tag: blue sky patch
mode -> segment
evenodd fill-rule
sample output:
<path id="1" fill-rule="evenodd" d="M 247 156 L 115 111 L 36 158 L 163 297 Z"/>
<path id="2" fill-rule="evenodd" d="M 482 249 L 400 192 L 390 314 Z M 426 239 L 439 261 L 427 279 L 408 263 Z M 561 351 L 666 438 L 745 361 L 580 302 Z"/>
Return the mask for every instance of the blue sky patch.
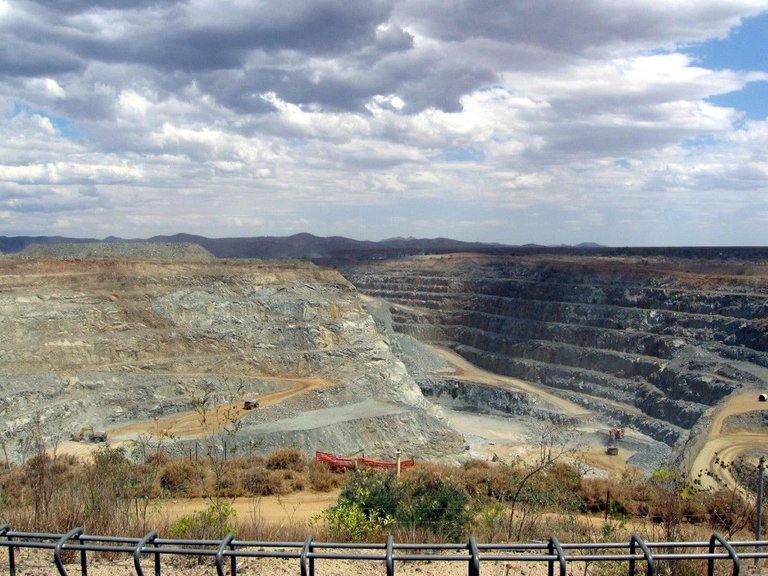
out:
<path id="1" fill-rule="evenodd" d="M 700 65 L 706 68 L 718 70 L 727 69 L 738 71 L 768 72 L 768 11 L 756 17 L 745 19 L 740 27 L 732 31 L 728 38 L 721 40 L 715 40 L 693 46 L 686 51 Z M 765 120 L 768 115 L 768 82 L 752 82 L 740 91 L 711 97 L 710 101 L 715 105 L 731 107 L 743 111 L 750 120 Z"/>
<path id="2" fill-rule="evenodd" d="M 42 116 L 48 118 L 53 126 L 62 137 L 69 139 L 76 139 L 82 135 L 75 127 L 72 121 L 68 118 L 51 115 L 42 110 L 36 109 L 25 103 L 16 101 L 10 116 L 11 119 L 22 114 Z"/>
<path id="3" fill-rule="evenodd" d="M 471 147 L 452 147 L 444 150 L 442 154 L 442 159 L 449 162 L 480 162 L 485 159 L 485 155 L 483 151 L 479 149 Z"/>

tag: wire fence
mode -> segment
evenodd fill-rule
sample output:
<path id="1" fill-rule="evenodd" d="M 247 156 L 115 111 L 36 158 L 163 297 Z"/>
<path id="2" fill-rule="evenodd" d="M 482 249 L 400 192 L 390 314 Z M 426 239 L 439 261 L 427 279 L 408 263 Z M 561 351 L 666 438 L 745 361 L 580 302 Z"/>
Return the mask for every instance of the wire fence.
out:
<path id="1" fill-rule="evenodd" d="M 151 574 L 162 575 L 163 562 L 172 557 L 195 557 L 201 560 L 207 559 L 219 576 L 238 575 L 238 562 L 250 558 L 275 558 L 295 562 L 296 571 L 302 576 L 322 574 L 322 562 L 331 560 L 378 561 L 386 576 L 395 576 L 397 566 L 417 562 L 465 564 L 468 576 L 479 576 L 482 567 L 493 562 L 514 562 L 546 564 L 548 576 L 566 576 L 569 565 L 580 564 L 583 574 L 591 563 L 620 563 L 628 576 L 639 574 L 654 576 L 660 563 L 694 561 L 706 564 L 708 576 L 713 576 L 718 564 L 726 564 L 727 573 L 740 576 L 743 561 L 753 558 L 755 567 L 759 560 L 768 558 L 768 541 L 729 541 L 714 533 L 708 541 L 692 542 L 647 542 L 635 535 L 626 543 L 561 543 L 554 535 L 547 542 L 490 544 L 477 542 L 473 536 L 467 543 L 455 544 L 417 543 L 397 543 L 391 535 L 384 543 L 344 543 L 316 542 L 310 534 L 303 542 L 240 541 L 232 533 L 220 540 L 163 539 L 154 531 L 142 537 L 113 537 L 86 534 L 82 528 L 73 529 L 65 534 L 17 532 L 4 524 L 0 529 L 0 547 L 6 548 L 8 574 L 15 576 L 23 567 L 17 558 L 17 551 L 28 549 L 50 551 L 56 570 L 63 576 L 69 576 L 68 568 L 87 576 L 89 563 L 97 554 L 124 555 L 133 564 L 131 570 L 138 576 L 146 574 L 144 564 L 152 564 Z"/>

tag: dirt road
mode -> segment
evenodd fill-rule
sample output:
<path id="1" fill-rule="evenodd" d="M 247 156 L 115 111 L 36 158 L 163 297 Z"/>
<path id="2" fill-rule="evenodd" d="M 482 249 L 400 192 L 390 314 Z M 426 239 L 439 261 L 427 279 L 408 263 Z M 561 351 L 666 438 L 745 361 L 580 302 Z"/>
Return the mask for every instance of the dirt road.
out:
<path id="1" fill-rule="evenodd" d="M 221 431 L 226 424 L 238 420 L 251 412 L 243 408 L 243 398 L 235 402 L 211 407 L 205 413 L 205 422 L 203 422 L 203 412 L 195 410 L 187 411 L 154 420 L 146 420 L 108 429 L 109 444 L 114 447 L 128 445 L 141 434 L 157 438 L 172 436 L 179 439 L 190 439 L 201 438 Z M 289 399 L 312 390 L 333 385 L 331 381 L 320 378 L 286 378 L 269 376 L 263 379 L 275 382 L 284 382 L 287 388 L 257 397 L 261 408 L 266 407 Z M 85 442 L 64 441 L 57 445 L 56 450 L 58 454 L 70 454 L 81 457 L 86 457 L 101 445 Z"/>
<path id="2" fill-rule="evenodd" d="M 431 350 L 438 354 L 453 366 L 455 371 L 452 376 L 456 379 L 490 385 L 508 389 L 520 390 L 537 396 L 546 402 L 554 405 L 567 414 L 576 417 L 587 417 L 592 413 L 577 404 L 558 397 L 522 380 L 493 373 L 482 369 L 472 364 L 459 355 L 447 349 L 436 346 L 428 346 Z"/>
<path id="3" fill-rule="evenodd" d="M 722 407 L 714 412 L 711 426 L 704 445 L 698 453 L 690 466 L 690 473 L 692 477 L 696 477 L 700 471 L 709 471 L 721 478 L 730 489 L 736 486 L 733 477 L 715 463 L 716 456 L 729 462 L 751 450 L 768 451 L 768 436 L 763 432 L 741 431 L 735 431 L 731 433 L 723 433 L 723 426 L 727 418 L 740 414 L 768 409 L 766 404 L 758 402 L 756 391 L 732 396 Z M 706 487 L 716 488 L 717 484 L 714 479 L 702 475 L 702 481 Z"/>
<path id="4" fill-rule="evenodd" d="M 528 422 L 477 414 L 451 413 L 448 416 L 453 426 L 468 437 L 479 436 L 484 439 L 484 444 L 472 446 L 476 453 L 483 458 L 489 459 L 495 455 L 511 461 L 517 458 L 538 458 L 540 445 L 531 443 L 531 426 Z M 592 413 L 579 405 L 559 397 L 522 380 L 493 373 L 477 367 L 459 355 L 447 349 L 436 346 L 428 346 L 431 350 L 447 361 L 452 367 L 451 377 L 458 380 L 523 391 L 532 394 L 553 405 L 564 412 L 584 422 L 577 432 L 578 438 L 593 438 L 592 433 L 600 429 L 596 425 L 588 423 Z M 619 454 L 615 456 L 606 455 L 604 442 L 594 441 L 574 449 L 574 453 L 579 460 L 594 468 L 608 472 L 619 472 L 627 468 L 627 460 L 634 454 L 623 448 L 619 448 Z"/>
<path id="5" fill-rule="evenodd" d="M 252 411 L 243 409 L 243 399 L 239 399 L 235 402 L 212 407 L 204 411 L 192 410 L 153 420 L 143 421 L 112 429 L 108 431 L 112 441 L 126 440 L 140 434 L 173 436 L 180 439 L 202 438 L 220 432 L 226 424 L 240 419 Z M 286 382 L 287 388 L 276 392 L 260 396 L 258 400 L 261 407 L 266 407 L 286 400 L 300 394 L 319 388 L 332 385 L 330 381 L 320 378 L 290 378 L 268 377 L 270 381 Z"/>

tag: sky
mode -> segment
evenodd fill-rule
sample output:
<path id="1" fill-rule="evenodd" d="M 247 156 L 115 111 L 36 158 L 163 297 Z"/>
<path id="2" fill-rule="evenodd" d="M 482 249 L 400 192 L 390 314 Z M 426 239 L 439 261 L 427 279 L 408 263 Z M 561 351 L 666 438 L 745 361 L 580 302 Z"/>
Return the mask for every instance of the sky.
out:
<path id="1" fill-rule="evenodd" d="M 311 234 L 373 240 L 402 236 L 523 244 L 576 244 L 589 241 L 611 246 L 768 245 L 768 0 L 370 0 L 0 0 L 0 235 L 50 235 L 135 238 L 182 232 L 215 237 Z"/>

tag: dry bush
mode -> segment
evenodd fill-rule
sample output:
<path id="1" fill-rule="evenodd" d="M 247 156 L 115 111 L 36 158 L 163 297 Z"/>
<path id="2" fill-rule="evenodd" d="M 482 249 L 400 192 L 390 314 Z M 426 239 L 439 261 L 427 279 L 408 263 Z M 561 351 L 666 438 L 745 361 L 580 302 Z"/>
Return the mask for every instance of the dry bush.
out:
<path id="1" fill-rule="evenodd" d="M 285 470 L 293 470 L 299 472 L 303 471 L 307 465 L 307 460 L 304 454 L 297 449 L 293 448 L 281 448 L 269 455 L 266 462 L 266 468 L 274 470 L 280 469 Z"/>
<path id="2" fill-rule="evenodd" d="M 556 462 L 547 470 L 545 476 L 547 483 L 553 489 L 557 489 L 566 490 L 574 492 L 578 491 L 581 485 L 581 475 L 573 465 L 563 462 Z"/>
<path id="3" fill-rule="evenodd" d="M 260 455 L 252 455 L 236 459 L 234 461 L 241 470 L 246 470 L 258 467 L 265 468 L 266 458 Z"/>
<path id="4" fill-rule="evenodd" d="M 289 492 L 303 491 L 307 486 L 308 482 L 305 475 L 296 472 L 292 470 L 282 470 L 284 484 L 287 488 Z"/>
<path id="5" fill-rule="evenodd" d="M 313 462 L 308 467 L 309 485 L 312 490 L 319 492 L 328 492 L 340 487 L 344 479 L 344 475 L 332 472 L 326 464 L 322 462 Z"/>
<path id="6" fill-rule="evenodd" d="M 233 498 L 243 496 L 245 492 L 242 483 L 242 472 L 239 468 L 237 461 L 227 461 L 222 463 L 221 473 L 219 474 L 218 487 L 219 496 Z"/>
<path id="7" fill-rule="evenodd" d="M 276 470 L 270 470 L 263 468 L 254 468 L 245 472 L 242 479 L 243 488 L 252 495 L 257 496 L 282 495 L 289 493 L 290 489 L 286 483 L 282 471 Z"/>
<path id="8" fill-rule="evenodd" d="M 160 476 L 160 487 L 173 495 L 178 495 L 183 494 L 190 495 L 197 482 L 196 481 L 199 476 L 198 471 L 192 463 L 185 459 L 177 459 L 171 461 L 163 470 Z"/>
<path id="9" fill-rule="evenodd" d="M 462 465 L 462 469 L 466 471 L 477 469 L 487 470 L 492 468 L 491 464 L 484 460 L 474 459 L 464 462 Z"/>
<path id="10" fill-rule="evenodd" d="M 148 454 L 145 459 L 145 463 L 148 464 L 164 465 L 168 464 L 171 460 L 170 456 L 164 452 L 160 451 L 155 451 Z"/>

